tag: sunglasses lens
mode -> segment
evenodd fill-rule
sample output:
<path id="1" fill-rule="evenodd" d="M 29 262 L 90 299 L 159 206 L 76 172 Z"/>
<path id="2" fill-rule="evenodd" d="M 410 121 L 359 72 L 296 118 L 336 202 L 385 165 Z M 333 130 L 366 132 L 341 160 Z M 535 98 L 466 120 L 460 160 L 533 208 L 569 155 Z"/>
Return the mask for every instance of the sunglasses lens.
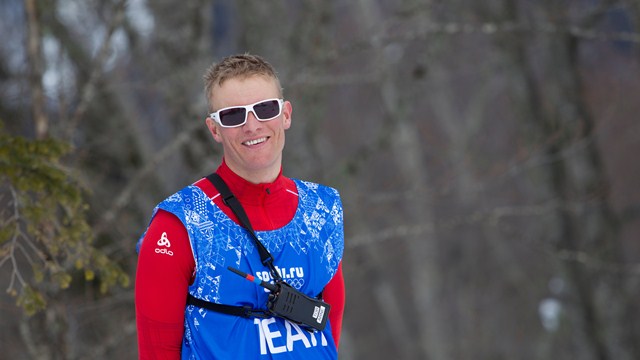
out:
<path id="1" fill-rule="evenodd" d="M 275 117 L 280 114 L 280 105 L 279 101 L 275 100 L 265 101 L 254 105 L 253 110 L 259 120 L 267 120 Z"/>
<path id="2" fill-rule="evenodd" d="M 245 120 L 246 114 L 246 109 L 240 107 L 238 108 L 233 108 L 224 110 L 219 113 L 220 122 L 225 126 L 237 126 L 243 124 Z"/>

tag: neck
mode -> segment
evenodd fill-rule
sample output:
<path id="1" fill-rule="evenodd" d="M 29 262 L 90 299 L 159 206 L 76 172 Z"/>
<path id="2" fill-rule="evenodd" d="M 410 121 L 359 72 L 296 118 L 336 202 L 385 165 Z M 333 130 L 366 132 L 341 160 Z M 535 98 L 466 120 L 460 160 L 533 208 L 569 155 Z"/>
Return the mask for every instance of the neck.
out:
<path id="1" fill-rule="evenodd" d="M 232 164 L 226 163 L 227 167 L 233 172 L 247 181 L 254 184 L 271 183 L 275 181 L 281 173 L 281 166 L 265 169 L 253 171 L 248 171 L 244 170 L 236 169 Z"/>

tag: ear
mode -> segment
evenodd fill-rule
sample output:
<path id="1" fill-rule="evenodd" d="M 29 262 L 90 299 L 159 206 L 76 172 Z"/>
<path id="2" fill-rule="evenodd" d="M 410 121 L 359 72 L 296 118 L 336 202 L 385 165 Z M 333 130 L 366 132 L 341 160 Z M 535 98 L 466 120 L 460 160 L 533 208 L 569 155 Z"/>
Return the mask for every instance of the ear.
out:
<path id="1" fill-rule="evenodd" d="M 292 106 L 290 102 L 289 101 L 285 101 L 283 105 L 283 126 L 285 130 L 289 129 L 291 125 L 292 115 Z"/>
<path id="2" fill-rule="evenodd" d="M 206 124 L 212 136 L 216 142 L 221 143 L 222 139 L 220 134 L 220 130 L 217 124 L 211 117 L 207 117 L 206 120 Z"/>

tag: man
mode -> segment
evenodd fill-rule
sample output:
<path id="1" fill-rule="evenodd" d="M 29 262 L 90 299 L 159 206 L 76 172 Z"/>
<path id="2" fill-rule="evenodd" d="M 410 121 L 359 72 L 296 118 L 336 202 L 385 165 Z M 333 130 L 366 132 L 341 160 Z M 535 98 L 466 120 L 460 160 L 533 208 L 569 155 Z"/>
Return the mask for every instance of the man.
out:
<path id="1" fill-rule="evenodd" d="M 223 160 L 216 172 L 239 201 L 260 241 L 272 256 L 276 270 L 286 283 L 312 298 L 320 295 L 331 307 L 328 324 L 323 331 L 308 331 L 302 326 L 277 316 L 239 316 L 191 304 L 192 299 L 236 308 L 244 306 L 258 311 L 265 310 L 269 291 L 231 272 L 228 267 L 235 268 L 266 282 L 273 282 L 273 273 L 262 263 L 257 246 L 209 179 L 204 178 L 172 195 L 157 206 L 148 228 L 138 244 L 139 254 L 135 293 L 139 354 L 142 359 L 335 359 L 340 336 L 344 303 L 344 283 L 341 264 L 344 242 L 341 200 L 337 191 L 325 186 L 288 178 L 282 175 L 282 153 L 285 142 L 285 132 L 292 124 L 292 104 L 283 98 L 279 80 L 272 66 L 260 57 L 252 55 L 236 55 L 224 59 L 210 68 L 205 75 L 205 90 L 211 113 L 206 119 L 206 124 L 215 141 L 223 145 Z"/>

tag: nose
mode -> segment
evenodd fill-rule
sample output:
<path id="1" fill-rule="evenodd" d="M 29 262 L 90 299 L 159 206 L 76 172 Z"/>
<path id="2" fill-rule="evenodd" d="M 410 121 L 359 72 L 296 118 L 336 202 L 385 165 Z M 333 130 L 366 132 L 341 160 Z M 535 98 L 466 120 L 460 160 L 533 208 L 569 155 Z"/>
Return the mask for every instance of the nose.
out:
<path id="1" fill-rule="evenodd" d="M 247 115 L 247 120 L 245 124 L 243 126 L 244 129 L 250 131 L 254 130 L 260 127 L 262 122 L 258 120 L 253 110 L 250 110 Z"/>

